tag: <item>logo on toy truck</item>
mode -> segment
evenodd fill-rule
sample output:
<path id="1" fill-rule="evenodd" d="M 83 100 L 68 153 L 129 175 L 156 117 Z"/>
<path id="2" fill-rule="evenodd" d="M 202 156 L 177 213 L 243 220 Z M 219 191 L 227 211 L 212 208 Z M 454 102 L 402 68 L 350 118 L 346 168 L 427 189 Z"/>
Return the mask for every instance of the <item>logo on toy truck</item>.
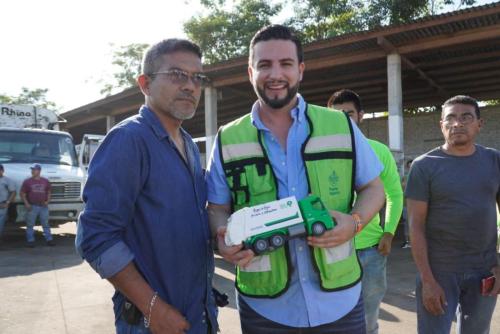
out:
<path id="1" fill-rule="evenodd" d="M 228 246 L 237 245 L 243 243 L 245 247 L 253 250 L 255 254 L 259 255 L 276 249 L 283 246 L 286 240 L 307 235 L 314 236 L 320 236 L 327 230 L 332 229 L 335 225 L 328 211 L 323 204 L 319 197 L 312 195 L 298 202 L 295 197 L 290 197 L 256 206 L 244 208 L 233 213 L 229 219 L 225 238 L 225 242 Z"/>

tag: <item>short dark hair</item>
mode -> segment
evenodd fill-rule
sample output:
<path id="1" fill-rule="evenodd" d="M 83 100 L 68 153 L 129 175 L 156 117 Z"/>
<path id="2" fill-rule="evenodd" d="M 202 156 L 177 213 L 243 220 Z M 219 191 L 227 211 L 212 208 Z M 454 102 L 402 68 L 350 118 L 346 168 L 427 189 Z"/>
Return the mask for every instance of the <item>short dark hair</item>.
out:
<path id="1" fill-rule="evenodd" d="M 463 95 L 456 95 L 456 96 L 449 98 L 451 99 L 446 100 L 442 106 L 442 110 L 441 115 L 442 116 L 445 108 L 448 107 L 458 104 L 469 105 L 474 107 L 477 119 L 480 119 L 480 111 L 479 106 L 477 100 L 469 96 Z"/>
<path id="2" fill-rule="evenodd" d="M 0 166 L 0 170 L 4 170 L 4 167 L 1 163 Z"/>
<path id="3" fill-rule="evenodd" d="M 273 40 L 288 40 L 293 42 L 296 46 L 298 62 L 302 63 L 304 59 L 302 43 L 296 34 L 292 29 L 282 25 L 274 24 L 273 25 L 269 25 L 262 28 L 254 35 L 250 43 L 249 50 L 249 63 L 251 64 L 253 60 L 253 50 L 255 45 L 259 42 Z"/>
<path id="4" fill-rule="evenodd" d="M 200 47 L 194 43 L 188 40 L 182 39 L 173 39 L 166 39 L 159 42 L 150 46 L 144 53 L 141 69 L 142 70 L 142 74 L 149 75 L 157 71 L 162 63 L 160 60 L 163 55 L 169 54 L 180 51 L 189 52 L 193 53 L 201 59 L 202 57 L 202 53 Z"/>
<path id="5" fill-rule="evenodd" d="M 351 90 L 347 89 L 341 89 L 341 90 L 334 92 L 330 97 L 327 103 L 328 108 L 332 108 L 334 104 L 340 104 L 352 102 L 354 105 L 358 113 L 363 111 L 362 103 L 361 99 L 358 94 Z"/>

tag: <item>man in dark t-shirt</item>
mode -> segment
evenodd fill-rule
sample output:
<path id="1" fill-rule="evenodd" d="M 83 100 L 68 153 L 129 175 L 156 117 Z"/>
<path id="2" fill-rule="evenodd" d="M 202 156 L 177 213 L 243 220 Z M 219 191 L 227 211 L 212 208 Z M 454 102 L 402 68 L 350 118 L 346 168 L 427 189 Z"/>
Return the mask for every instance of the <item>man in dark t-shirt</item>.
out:
<path id="1" fill-rule="evenodd" d="M 496 204 L 500 202 L 500 153 L 497 149 L 488 148 L 475 144 L 475 139 L 483 124 L 477 103 L 474 99 L 466 96 L 456 96 L 443 103 L 440 125 L 446 143 L 441 146 L 423 155 L 414 160 L 409 174 L 405 193 L 411 232 L 412 253 L 419 272 L 417 276 L 417 304 L 418 332 L 428 334 L 450 332 L 451 324 L 456 312 L 459 332 L 463 334 L 472 333 L 476 334 L 489 333 L 490 324 L 500 286 L 500 267 L 496 249 L 497 238 L 496 229 Z M 492 291 L 485 295 L 481 294 L 481 279 L 493 275 L 497 278 Z"/>
<path id="2" fill-rule="evenodd" d="M 50 183 L 47 179 L 40 176 L 41 172 L 41 164 L 34 164 L 30 167 L 31 169 L 32 177 L 25 180 L 22 185 L 20 193 L 26 208 L 26 220 L 27 228 L 26 232 L 27 240 L 27 246 L 31 248 L 34 247 L 35 243 L 34 226 L 38 216 L 42 225 L 46 242 L 48 246 L 54 246 L 54 244 L 48 221 L 49 214 L 48 205 L 51 195 L 51 187 Z"/>

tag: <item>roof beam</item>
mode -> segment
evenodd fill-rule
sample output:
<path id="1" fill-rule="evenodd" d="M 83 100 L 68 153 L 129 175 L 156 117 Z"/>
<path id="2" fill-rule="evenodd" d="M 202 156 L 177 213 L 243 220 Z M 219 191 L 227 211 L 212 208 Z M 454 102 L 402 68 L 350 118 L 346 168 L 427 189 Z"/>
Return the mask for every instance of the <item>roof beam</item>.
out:
<path id="1" fill-rule="evenodd" d="M 404 55 L 400 55 L 402 62 L 410 68 L 418 73 L 421 78 L 428 82 L 430 86 L 434 87 L 441 95 L 445 96 L 449 96 L 448 92 L 424 72 L 414 63 Z M 398 52 L 396 47 L 388 40 L 382 36 L 377 37 L 377 44 L 389 54 Z"/>

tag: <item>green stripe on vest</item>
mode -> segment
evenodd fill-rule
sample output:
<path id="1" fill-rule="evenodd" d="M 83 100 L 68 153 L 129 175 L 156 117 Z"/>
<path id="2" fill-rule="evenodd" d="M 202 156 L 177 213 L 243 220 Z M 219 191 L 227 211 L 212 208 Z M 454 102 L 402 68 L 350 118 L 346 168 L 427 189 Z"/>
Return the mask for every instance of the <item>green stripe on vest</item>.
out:
<path id="1" fill-rule="evenodd" d="M 351 209 L 354 191 L 354 172 L 355 160 L 352 130 L 348 117 L 343 113 L 308 104 L 306 115 L 310 128 L 310 134 L 302 150 L 302 156 L 305 163 L 310 193 L 319 196 L 327 208 L 347 213 Z M 232 196 L 232 208 L 235 210 L 272 201 L 277 199 L 277 183 L 262 140 L 258 131 L 251 122 L 250 113 L 222 127 L 219 136 L 219 142 L 221 161 Z M 236 279 L 236 286 L 240 293 L 253 297 L 265 297 L 270 298 L 278 296 L 285 292 L 288 286 L 291 272 L 288 247 L 282 247 L 271 253 L 256 257 L 246 269 L 237 268 Z M 345 289 L 357 283 L 361 278 L 361 270 L 352 240 L 340 246 L 328 249 L 313 248 L 313 262 L 319 273 L 322 289 L 330 291 Z"/>

